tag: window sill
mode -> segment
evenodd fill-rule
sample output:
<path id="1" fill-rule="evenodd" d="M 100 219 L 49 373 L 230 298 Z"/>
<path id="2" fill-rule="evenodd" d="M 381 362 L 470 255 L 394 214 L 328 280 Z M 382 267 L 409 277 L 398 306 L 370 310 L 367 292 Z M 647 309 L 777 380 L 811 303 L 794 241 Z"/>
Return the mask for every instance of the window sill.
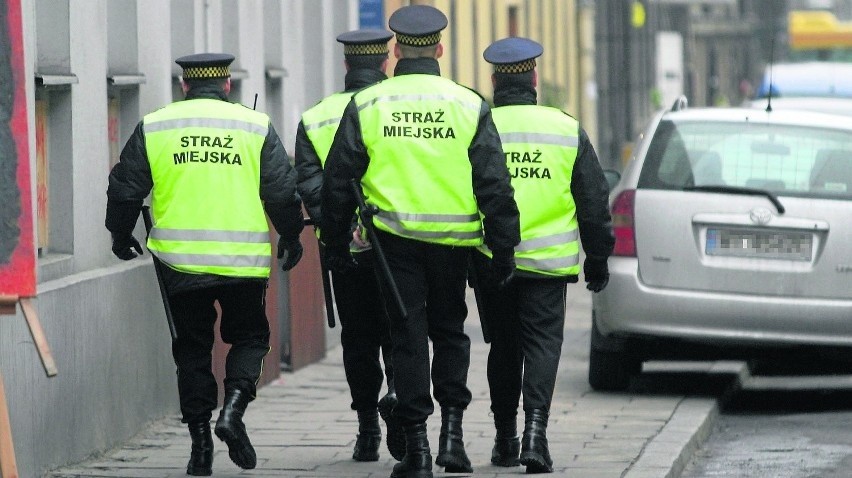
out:
<path id="1" fill-rule="evenodd" d="M 56 253 L 47 253 L 42 255 L 38 259 L 38 282 L 41 283 L 57 279 L 71 274 L 73 270 L 73 255 Z"/>

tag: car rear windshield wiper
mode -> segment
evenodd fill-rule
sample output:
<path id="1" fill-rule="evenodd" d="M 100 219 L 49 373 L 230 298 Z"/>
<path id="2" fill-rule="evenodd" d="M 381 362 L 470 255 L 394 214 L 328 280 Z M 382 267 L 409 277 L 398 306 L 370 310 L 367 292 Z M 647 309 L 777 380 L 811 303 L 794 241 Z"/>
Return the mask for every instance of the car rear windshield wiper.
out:
<path id="1" fill-rule="evenodd" d="M 686 191 L 695 191 L 708 192 L 723 193 L 764 196 L 770 200 L 776 208 L 779 214 L 785 213 L 785 208 L 776 195 L 770 191 L 763 189 L 745 187 L 714 185 L 698 185 L 694 186 L 687 186 L 683 188 Z"/>

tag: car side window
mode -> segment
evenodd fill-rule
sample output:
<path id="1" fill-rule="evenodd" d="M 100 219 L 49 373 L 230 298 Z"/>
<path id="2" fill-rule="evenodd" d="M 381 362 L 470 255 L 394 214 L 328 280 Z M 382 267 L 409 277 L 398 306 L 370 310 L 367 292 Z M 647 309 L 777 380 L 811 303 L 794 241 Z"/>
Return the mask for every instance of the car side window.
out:
<path id="1" fill-rule="evenodd" d="M 642 187 L 658 189 L 680 189 L 695 184 L 686 144 L 674 123 L 670 121 L 661 121 L 651 141 L 640 178 L 638 187 Z"/>

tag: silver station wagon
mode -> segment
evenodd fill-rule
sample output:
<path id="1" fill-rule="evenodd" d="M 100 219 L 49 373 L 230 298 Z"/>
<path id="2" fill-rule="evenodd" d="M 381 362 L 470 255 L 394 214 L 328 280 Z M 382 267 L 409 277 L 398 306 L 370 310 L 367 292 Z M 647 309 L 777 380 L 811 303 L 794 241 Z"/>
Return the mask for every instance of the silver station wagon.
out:
<path id="1" fill-rule="evenodd" d="M 668 111 L 661 112 L 652 120 L 636 146 L 636 154 L 611 192 L 610 200 L 616 243 L 614 255 L 609 259 L 610 283 L 604 291 L 593 295 L 593 325 L 590 348 L 589 383 L 596 390 L 624 390 L 646 360 L 790 359 L 828 355 L 852 359 L 852 117 L 782 109 L 770 112 L 746 108 L 688 108 L 683 97 Z"/>

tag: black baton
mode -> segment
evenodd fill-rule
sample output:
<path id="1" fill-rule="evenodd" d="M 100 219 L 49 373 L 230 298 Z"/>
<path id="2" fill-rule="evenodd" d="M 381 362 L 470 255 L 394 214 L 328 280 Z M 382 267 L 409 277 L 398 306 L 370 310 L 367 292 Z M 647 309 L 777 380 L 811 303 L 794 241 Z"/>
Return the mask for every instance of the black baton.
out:
<path id="1" fill-rule="evenodd" d="M 157 280 L 171 336 L 173 343 L 177 338 L 177 334 L 168 298 L 168 294 L 162 276 L 162 264 L 158 258 L 152 253 L 151 253 Z M 147 236 L 149 236 L 153 225 L 150 213 L 150 206 L 143 205 L 142 210 L 142 214 Z"/>
<path id="2" fill-rule="evenodd" d="M 328 326 L 333 329 L 336 324 L 334 308 L 334 303 L 332 291 L 332 284 L 331 271 L 327 268 L 326 263 L 323 244 L 317 239 L 323 292 Z M 304 218 L 304 225 L 309 226 L 315 226 L 316 222 L 310 218 Z"/>
<path id="3" fill-rule="evenodd" d="M 404 303 L 396 283 L 393 277 L 384 252 L 380 244 L 378 235 L 373 221 L 373 217 L 378 210 L 373 206 L 368 206 L 366 203 L 362 193 L 359 181 L 354 178 L 350 180 L 350 184 L 359 209 L 359 215 L 362 223 L 367 229 L 369 236 L 369 240 L 372 245 L 382 274 L 388 287 L 388 291 L 392 296 L 403 320 L 407 318 L 407 311 Z"/>

